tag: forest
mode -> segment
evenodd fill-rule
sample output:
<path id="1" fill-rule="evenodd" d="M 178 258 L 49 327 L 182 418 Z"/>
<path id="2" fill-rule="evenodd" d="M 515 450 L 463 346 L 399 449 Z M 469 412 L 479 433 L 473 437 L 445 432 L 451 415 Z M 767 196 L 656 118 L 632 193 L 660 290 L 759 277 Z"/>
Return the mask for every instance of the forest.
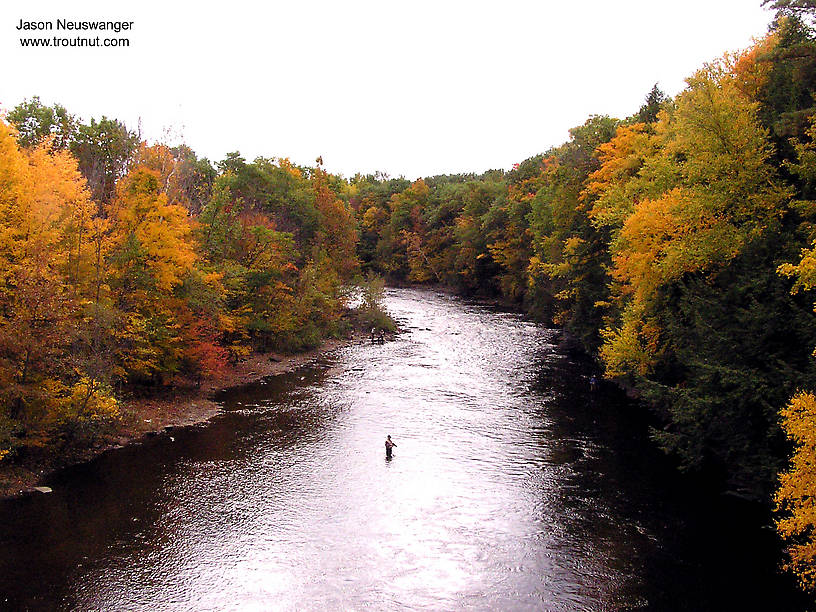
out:
<path id="1" fill-rule="evenodd" d="M 0 126 L 0 459 L 12 462 L 28 446 L 61 448 L 90 438 L 117 418 L 127 396 L 192 385 L 255 351 L 302 350 L 342 331 L 349 287 L 357 280 L 381 277 L 392 283 L 433 284 L 502 300 L 568 332 L 597 363 L 603 375 L 641 398 L 654 417 L 653 440 L 686 472 L 706 475 L 720 489 L 775 506 L 778 532 L 787 545 L 788 565 L 805 589 L 816 590 L 816 292 L 816 4 L 810 0 L 777 0 L 769 33 L 747 49 L 709 62 L 688 78 L 686 88 L 671 99 L 655 85 L 632 115 L 622 119 L 596 114 L 571 130 L 568 141 L 504 170 L 410 180 L 379 175 L 336 176 L 323 169 L 322 159 L 306 168 L 279 157 L 245 159 L 236 151 L 214 164 L 187 147 L 148 143 L 120 121 L 105 117 L 85 123 L 60 106 L 29 99 L 9 111 Z"/>

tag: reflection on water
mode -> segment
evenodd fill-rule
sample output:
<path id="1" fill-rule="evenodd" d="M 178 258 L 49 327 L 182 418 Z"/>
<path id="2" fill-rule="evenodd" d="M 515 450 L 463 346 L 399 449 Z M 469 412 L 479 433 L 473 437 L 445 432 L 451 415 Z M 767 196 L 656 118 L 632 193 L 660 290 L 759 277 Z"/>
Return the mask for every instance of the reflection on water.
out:
<path id="1" fill-rule="evenodd" d="M 767 532 L 748 543 L 721 508 L 707 508 L 708 518 L 667 480 L 671 474 L 650 447 L 634 409 L 608 390 L 589 394 L 589 369 L 558 350 L 555 331 L 539 328 L 515 315 L 432 292 L 391 290 L 387 305 L 409 331 L 390 344 L 349 346 L 317 365 L 222 395 L 227 412 L 208 425 L 174 432 L 63 472 L 49 481 L 55 493 L 0 503 L 0 594 L 9 608 L 121 610 L 190 609 L 202 610 L 337 609 L 649 610 L 794 609 L 795 595 L 756 550 L 771 540 Z M 385 459 L 384 440 L 389 433 L 398 445 L 391 460 Z"/>

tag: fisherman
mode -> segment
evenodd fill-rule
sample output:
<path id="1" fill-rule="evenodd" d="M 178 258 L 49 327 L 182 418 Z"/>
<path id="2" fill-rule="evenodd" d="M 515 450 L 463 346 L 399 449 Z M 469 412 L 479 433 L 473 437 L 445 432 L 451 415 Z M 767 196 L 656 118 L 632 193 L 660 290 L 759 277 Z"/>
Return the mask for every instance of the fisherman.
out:
<path id="1" fill-rule="evenodd" d="M 590 378 L 590 389 L 593 393 L 597 390 L 598 386 L 598 381 L 595 375 L 593 374 Z"/>
<path id="2" fill-rule="evenodd" d="M 387 435 L 387 437 L 385 441 L 386 457 L 389 460 L 392 456 L 392 449 L 397 446 L 391 439 L 391 435 Z"/>
<path id="3" fill-rule="evenodd" d="M 371 344 L 374 344 L 375 342 L 376 332 L 376 328 L 374 327 L 371 328 L 370 340 Z"/>

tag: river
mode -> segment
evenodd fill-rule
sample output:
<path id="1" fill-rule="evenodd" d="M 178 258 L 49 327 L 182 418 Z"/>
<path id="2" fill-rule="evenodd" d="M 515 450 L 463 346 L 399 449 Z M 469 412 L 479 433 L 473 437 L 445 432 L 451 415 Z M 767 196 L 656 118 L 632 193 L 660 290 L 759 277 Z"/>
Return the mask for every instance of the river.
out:
<path id="1" fill-rule="evenodd" d="M 204 426 L 174 430 L 63 471 L 47 480 L 54 491 L 0 502 L 0 606 L 10 609 L 147 610 L 680 610 L 804 610 L 788 578 L 776 573 L 772 533 L 737 502 L 693 495 L 649 442 L 642 411 L 609 386 L 590 393 L 591 366 L 559 348 L 557 331 L 536 326 L 519 315 L 433 291 L 391 289 L 385 303 L 407 332 L 382 345 L 356 345 L 341 349 L 308 367 L 219 395 L 226 411 Z M 389 433 L 397 444 L 392 460 L 385 459 L 384 440 Z"/>

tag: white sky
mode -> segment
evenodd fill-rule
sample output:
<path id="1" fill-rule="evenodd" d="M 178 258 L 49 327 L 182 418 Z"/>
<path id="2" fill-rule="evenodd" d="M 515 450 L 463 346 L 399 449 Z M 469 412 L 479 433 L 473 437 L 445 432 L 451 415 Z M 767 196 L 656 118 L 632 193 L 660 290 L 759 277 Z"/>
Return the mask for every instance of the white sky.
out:
<path id="1" fill-rule="evenodd" d="M 413 179 L 434 174 L 504 168 L 568 139 L 568 128 L 581 124 L 591 113 L 625 117 L 638 109 L 655 81 L 671 96 L 684 88 L 684 80 L 705 62 L 749 45 L 753 37 L 764 35 L 772 16 L 757 0 L 617 1 L 424 1 L 210 1 L 148 0 L 133 2 L 62 0 L 35 0 L 0 4 L 0 50 L 3 72 L 0 82 L 0 108 L 8 109 L 36 94 L 48 105 L 57 102 L 84 119 L 104 115 L 121 119 L 134 129 L 141 119 L 142 134 L 153 141 L 170 128 L 200 155 L 215 161 L 238 149 L 249 161 L 256 156 L 287 156 L 297 163 L 312 165 L 321 154 L 328 170 L 349 176 L 379 170 Z M 129 49 L 21 49 L 18 21 L 59 19 L 134 20 Z M 77 36 L 53 30 L 40 35 Z"/>

